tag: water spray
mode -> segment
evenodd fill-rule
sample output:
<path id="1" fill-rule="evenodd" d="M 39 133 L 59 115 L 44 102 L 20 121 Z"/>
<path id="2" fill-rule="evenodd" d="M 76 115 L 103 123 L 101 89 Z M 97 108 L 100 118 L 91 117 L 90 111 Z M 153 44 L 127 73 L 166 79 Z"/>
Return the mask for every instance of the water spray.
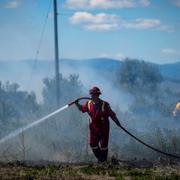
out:
<path id="1" fill-rule="evenodd" d="M 14 137 L 15 137 L 20 134 L 37 125 L 52 117 L 57 114 L 68 108 L 74 104 L 75 104 L 76 100 L 77 101 L 81 100 L 92 99 L 88 97 L 82 97 L 75 100 L 75 101 L 71 102 L 68 104 L 64 106 L 49 114 L 40 119 L 33 122 L 29 124 L 14 131 L 8 135 L 4 137 L 1 139 L 0 140 L 0 145 L 5 142 L 9 140 Z"/>

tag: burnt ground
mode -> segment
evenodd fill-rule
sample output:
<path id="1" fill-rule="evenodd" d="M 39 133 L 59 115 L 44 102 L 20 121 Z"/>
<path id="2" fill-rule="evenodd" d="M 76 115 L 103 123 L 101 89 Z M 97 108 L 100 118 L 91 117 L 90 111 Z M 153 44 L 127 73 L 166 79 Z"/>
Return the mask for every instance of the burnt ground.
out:
<path id="1" fill-rule="evenodd" d="M 139 160 L 141 161 L 136 160 L 126 161 L 115 160 L 108 163 L 101 164 L 93 163 L 63 163 L 42 161 L 36 162 L 18 162 L 4 163 L 0 163 L 0 179 L 5 180 L 5 179 L 12 180 L 16 179 L 18 180 L 25 179 L 29 180 L 38 179 L 52 180 L 50 179 L 77 180 L 82 180 L 86 179 L 91 180 L 108 180 L 112 179 L 121 180 L 180 180 L 180 165 L 178 162 L 162 161 L 155 162 L 153 163 L 149 161 L 145 160 Z"/>

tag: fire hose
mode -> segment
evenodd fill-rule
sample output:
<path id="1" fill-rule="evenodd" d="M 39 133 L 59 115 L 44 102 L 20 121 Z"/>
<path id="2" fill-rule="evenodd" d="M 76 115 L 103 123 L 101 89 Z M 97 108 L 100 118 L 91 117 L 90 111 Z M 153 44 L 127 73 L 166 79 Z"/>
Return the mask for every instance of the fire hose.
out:
<path id="1" fill-rule="evenodd" d="M 125 128 L 121 125 L 117 127 L 121 128 L 125 133 L 126 133 L 134 139 L 145 146 L 157 152 L 170 157 L 180 159 L 180 156 L 175 155 L 170 153 L 165 152 L 154 147 L 146 143 L 131 133 Z M 73 105 L 75 102 L 80 100 L 87 99 L 92 99 L 87 97 L 83 97 L 78 99 L 77 100 L 70 103 L 69 106 Z"/>
<path id="2" fill-rule="evenodd" d="M 79 98 L 74 101 L 69 103 L 68 106 L 70 106 L 74 105 L 76 101 L 85 100 L 90 100 L 92 98 L 86 97 L 83 97 Z"/>
<path id="3" fill-rule="evenodd" d="M 4 142 L 5 142 L 10 139 L 14 137 L 31 128 L 46 120 L 55 115 L 59 113 L 69 107 L 73 105 L 78 101 L 81 100 L 86 100 L 84 99 L 89 100 L 92 98 L 86 97 L 82 97 L 62 107 L 51 113 L 40 119 L 29 124 L 14 131 L 8 135 L 4 137 L 1 139 L 0 140 L 0 145 Z M 154 147 L 146 143 L 137 137 L 132 134 L 125 128 L 121 125 L 117 126 L 120 128 L 126 133 L 134 139 L 145 146 L 157 152 L 165 155 L 171 157 L 175 158 L 180 159 L 180 156 L 179 156 L 165 152 Z"/>
<path id="4" fill-rule="evenodd" d="M 154 147 L 146 143 L 132 134 L 126 129 L 122 126 L 119 126 L 122 130 L 137 141 L 147 147 L 157 152 L 165 155 L 171 157 L 175 158 L 180 159 L 180 156 L 179 156 L 165 152 Z"/>

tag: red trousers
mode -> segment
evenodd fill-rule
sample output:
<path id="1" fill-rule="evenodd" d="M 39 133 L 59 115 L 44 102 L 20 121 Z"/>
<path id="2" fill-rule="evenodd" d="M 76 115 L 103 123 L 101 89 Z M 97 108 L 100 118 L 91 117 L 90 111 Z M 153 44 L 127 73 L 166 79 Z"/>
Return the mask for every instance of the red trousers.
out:
<path id="1" fill-rule="evenodd" d="M 96 148 L 100 146 L 100 147 L 103 151 L 104 148 L 104 150 L 108 149 L 109 132 L 109 121 L 106 121 L 99 125 L 97 125 L 93 123 L 90 124 L 90 142 L 89 142 L 91 147 L 94 148 Z"/>

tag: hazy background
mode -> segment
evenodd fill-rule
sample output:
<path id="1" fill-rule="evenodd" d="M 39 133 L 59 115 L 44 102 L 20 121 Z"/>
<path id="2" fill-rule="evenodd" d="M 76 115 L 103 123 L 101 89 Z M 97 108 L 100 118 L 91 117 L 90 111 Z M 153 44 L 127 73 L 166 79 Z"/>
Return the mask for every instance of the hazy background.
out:
<path id="1" fill-rule="evenodd" d="M 58 0 L 59 45 L 60 63 L 60 73 L 61 107 L 79 96 L 88 96 L 88 90 L 95 85 L 99 86 L 103 92 L 102 98 L 110 103 L 112 108 L 117 114 L 123 126 L 147 142 L 165 151 L 180 155 L 180 145 L 179 117 L 173 119 L 172 114 L 176 101 L 180 99 L 180 10 L 180 0 L 174 0 L 104 0 L 100 1 L 94 0 Z M 52 0 L 1 0 L 0 5 L 0 125 L 1 129 L 0 136 L 2 138 L 18 128 L 30 123 L 57 109 L 55 96 L 53 27 Z M 88 116 L 79 112 L 76 108 L 72 107 L 38 126 L 5 143 L 0 145 L 0 158 L 5 161 L 18 160 L 31 160 L 78 161 L 95 160 L 88 146 Z M 111 123 L 110 142 L 110 156 L 115 155 L 125 159 L 149 157 L 155 161 L 160 155 L 149 150 L 134 141 L 116 127 L 114 123 Z"/>
<path id="2" fill-rule="evenodd" d="M 76 60 L 65 59 L 60 61 L 60 69 L 62 74 L 60 76 L 61 106 L 62 106 L 79 97 L 84 96 L 88 96 L 88 89 L 94 85 L 98 85 L 102 90 L 102 98 L 110 103 L 112 108 L 117 114 L 123 126 L 147 142 L 168 152 L 179 153 L 179 117 L 175 118 L 172 117 L 172 112 L 179 97 L 180 93 L 179 89 L 180 85 L 180 63 L 160 65 L 149 63 L 144 61 L 128 59 L 121 62 L 116 60 L 101 58 L 102 59 Z M 55 82 L 53 72 L 53 61 L 37 61 L 35 66 L 33 60 L 25 60 L 12 63 L 6 61 L 1 63 L 1 97 L 0 101 L 1 105 L 1 138 L 18 128 L 40 118 L 57 109 L 56 103 Z M 88 146 L 88 118 L 87 114 L 81 114 L 75 107 L 71 107 L 58 115 L 35 127 L 3 144 L 3 148 L 1 149 L 2 159 L 7 161 L 14 160 L 36 160 L 71 161 L 90 161 L 95 160 Z M 138 158 L 148 157 L 155 160 L 159 155 L 147 149 L 130 138 L 116 127 L 111 121 L 110 142 L 110 156 L 115 155 L 125 159 L 137 157 Z M 29 73 L 31 77 L 27 79 Z"/>

